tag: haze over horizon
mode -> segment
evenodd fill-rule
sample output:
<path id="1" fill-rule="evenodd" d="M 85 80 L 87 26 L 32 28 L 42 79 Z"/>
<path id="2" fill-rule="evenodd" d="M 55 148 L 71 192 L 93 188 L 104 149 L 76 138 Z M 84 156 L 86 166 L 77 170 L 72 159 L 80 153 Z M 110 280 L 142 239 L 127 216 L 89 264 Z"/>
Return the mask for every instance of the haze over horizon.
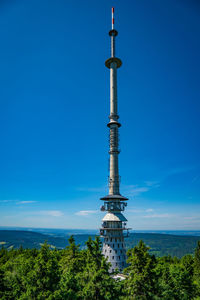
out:
<path id="1" fill-rule="evenodd" d="M 121 177 L 121 194 L 129 198 L 126 214 L 128 226 L 136 230 L 200 230 L 200 105 L 199 101 L 200 93 L 199 83 L 200 75 L 200 3 L 194 0 L 175 0 L 163 1 L 155 0 L 117 1 L 109 0 L 93 1 L 89 0 L 65 1 L 13 0 L 0 2 L 0 37 L 1 41 L 0 56 L 0 80 L 1 84 L 0 95 L 0 139 L 1 143 L 0 152 L 0 226 L 99 229 L 103 215 L 99 209 L 102 203 L 99 199 L 108 193 L 107 183 L 108 169 L 108 130 L 106 126 L 109 113 L 109 72 L 104 65 L 104 61 L 110 56 L 110 41 L 108 33 L 111 27 L 111 7 L 115 5 L 115 26 L 119 34 L 116 40 L 116 55 L 122 59 L 123 64 L 118 73 L 118 95 L 120 124 L 120 142 L 119 169 Z"/>

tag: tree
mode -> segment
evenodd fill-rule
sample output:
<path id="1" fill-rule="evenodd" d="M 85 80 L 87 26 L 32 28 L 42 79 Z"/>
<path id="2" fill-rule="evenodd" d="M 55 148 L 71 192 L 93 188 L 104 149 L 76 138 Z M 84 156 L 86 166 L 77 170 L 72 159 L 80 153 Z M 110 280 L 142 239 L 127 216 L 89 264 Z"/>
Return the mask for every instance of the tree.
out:
<path id="1" fill-rule="evenodd" d="M 104 257 L 101 252 L 101 242 L 99 237 L 96 237 L 95 242 L 90 238 L 86 243 L 87 247 L 86 256 L 86 264 L 82 274 L 80 278 L 83 288 L 81 295 L 81 299 L 88 300 L 92 299 L 95 300 L 104 300 L 119 299 L 119 293 L 117 290 L 117 285 L 114 279 L 110 276 L 109 269 L 109 265 Z"/>
<path id="2" fill-rule="evenodd" d="M 197 293 L 200 298 L 200 242 L 199 240 L 197 246 L 195 250 L 194 261 L 194 276 L 195 282 L 197 289 Z"/>
<path id="3" fill-rule="evenodd" d="M 193 258 L 188 255 L 183 258 L 179 261 L 176 257 L 174 258 L 164 257 L 159 259 L 157 264 L 156 271 L 158 276 L 159 290 L 159 298 L 166 300 L 183 300 L 192 299 L 195 295 L 195 287 L 193 283 L 193 265 L 190 265 L 190 261 L 192 264 Z"/>
<path id="4" fill-rule="evenodd" d="M 197 280 L 200 281 L 200 242 L 199 240 L 197 246 L 195 250 L 194 261 L 194 275 Z"/>
<path id="5" fill-rule="evenodd" d="M 136 299 L 140 300 L 145 299 L 154 299 L 158 291 L 157 282 L 157 276 L 155 270 L 156 265 L 156 261 L 155 257 L 150 255 L 148 251 L 149 247 L 146 246 L 143 241 L 140 241 L 139 244 L 132 249 L 128 250 L 127 254 L 128 258 L 127 261 L 129 265 L 124 271 L 129 275 L 124 284 L 126 291 L 127 299 Z"/>
<path id="6" fill-rule="evenodd" d="M 188 273 L 191 278 L 193 277 L 194 273 L 194 257 L 190 254 L 186 254 L 188 255 L 183 256 L 180 261 L 180 262 L 182 266 Z"/>
<path id="7" fill-rule="evenodd" d="M 3 297 L 3 295 L 5 295 L 6 288 L 5 285 L 4 276 L 4 272 L 2 268 L 0 268 L 0 299 L 4 298 Z"/>
<path id="8" fill-rule="evenodd" d="M 42 246 L 39 253 L 35 259 L 35 262 L 32 270 L 28 273 L 27 278 L 27 283 L 25 292 L 22 295 L 20 299 L 51 299 L 53 293 L 57 290 L 60 279 L 60 270 L 58 262 L 58 250 L 50 250 L 46 242 Z"/>
<path id="9" fill-rule="evenodd" d="M 73 236 L 71 236 L 68 241 L 69 241 L 69 246 L 67 246 L 65 250 L 62 251 L 62 257 L 60 261 L 61 273 L 62 271 L 61 279 L 59 284 L 59 288 L 55 293 L 55 299 L 72 299 L 76 300 L 77 299 L 81 299 L 79 295 L 82 289 L 82 287 L 80 283 L 80 273 L 82 273 L 85 265 L 85 262 L 84 251 L 80 251 L 80 249 L 79 245 L 76 245 Z"/>

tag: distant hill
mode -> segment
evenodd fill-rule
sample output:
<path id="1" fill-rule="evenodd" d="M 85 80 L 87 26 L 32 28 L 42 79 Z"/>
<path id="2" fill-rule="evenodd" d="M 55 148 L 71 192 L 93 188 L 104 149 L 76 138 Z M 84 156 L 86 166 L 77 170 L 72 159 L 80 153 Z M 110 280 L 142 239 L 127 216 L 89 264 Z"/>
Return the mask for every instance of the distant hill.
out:
<path id="1" fill-rule="evenodd" d="M 193 254 L 199 240 L 200 240 L 200 236 L 196 236 L 176 235 L 165 234 L 149 233 L 133 233 L 135 234 L 130 234 L 130 236 L 126 241 L 127 248 L 131 248 L 135 246 L 142 239 L 145 243 L 147 245 L 151 248 L 150 251 L 151 252 L 157 256 L 162 256 L 169 255 L 174 256 L 181 257 L 187 254 Z"/>
<path id="2" fill-rule="evenodd" d="M 149 233 L 131 233 L 130 235 L 126 240 L 127 249 L 133 247 L 142 239 L 151 249 L 150 251 L 154 254 L 158 256 L 170 255 L 180 257 L 184 255 L 189 253 L 193 254 L 197 244 L 197 241 L 200 240 L 200 237 L 196 236 L 176 235 L 165 234 Z M 30 231 L 6 230 L 0 230 L 0 246 L 2 246 L 9 249 L 14 248 L 18 248 L 21 246 L 24 248 L 40 248 L 42 243 L 46 241 L 53 248 L 63 249 L 68 245 L 68 241 L 69 235 L 66 235 L 66 237 L 61 237 Z M 85 246 L 85 243 L 91 235 L 92 239 L 96 236 L 93 234 L 75 234 L 74 237 L 78 245 L 79 243 L 82 250 Z"/>
<path id="3" fill-rule="evenodd" d="M 46 241 L 53 248 L 63 249 L 64 248 L 69 244 L 68 241 L 69 235 L 65 237 L 67 238 L 62 237 L 58 237 L 40 233 L 31 231 L 6 230 L 0 230 L 0 245 L 2 245 L 6 248 L 18 248 L 21 246 L 24 248 L 35 248 L 39 249 L 44 242 Z M 84 234 L 82 235 L 75 235 L 76 241 L 79 245 L 79 242 L 83 248 L 84 244 L 87 240 L 89 236 L 88 234 Z M 94 234 L 92 237 L 94 238 Z"/>

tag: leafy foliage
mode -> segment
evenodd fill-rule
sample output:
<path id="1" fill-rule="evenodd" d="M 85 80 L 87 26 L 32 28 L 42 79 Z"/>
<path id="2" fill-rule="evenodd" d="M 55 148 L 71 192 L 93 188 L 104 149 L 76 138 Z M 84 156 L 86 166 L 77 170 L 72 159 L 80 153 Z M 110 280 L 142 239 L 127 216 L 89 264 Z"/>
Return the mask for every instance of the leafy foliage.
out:
<path id="1" fill-rule="evenodd" d="M 196 283 L 199 294 L 200 296 L 200 241 L 198 241 L 197 247 L 195 251 L 194 260 L 194 271 L 195 283 Z"/>
<path id="2" fill-rule="evenodd" d="M 21 248 L 8 250 L 3 248 L 0 251 L 0 299 L 7 300 L 11 300 L 18 299 L 23 300 L 28 299 L 33 300 L 37 299 L 41 300 L 45 299 L 50 300 L 105 300 L 120 300 L 124 299 L 129 300 L 151 300 L 162 299 L 166 300 L 193 299 L 200 299 L 200 243 L 199 241 L 194 255 L 187 254 L 180 259 L 175 257 L 168 256 L 156 258 L 143 241 L 127 252 L 128 260 L 127 258 L 128 266 L 124 271 L 126 279 L 122 281 L 114 279 L 109 272 L 109 265 L 106 259 L 101 253 L 101 241 L 97 236 L 95 240 L 89 238 L 87 242 L 84 250 L 80 250 L 80 245 L 77 245 L 73 236 L 71 236 L 67 247 L 61 250 L 53 249 L 45 242 L 40 249 L 25 249 Z"/>
<path id="3" fill-rule="evenodd" d="M 125 283 L 125 285 L 127 292 L 128 299 L 150 299 L 157 294 L 157 276 L 155 271 L 156 261 L 155 256 L 148 254 L 149 247 L 146 246 L 143 241 L 140 241 L 138 245 L 132 249 L 127 252 L 128 257 L 127 261 L 130 265 L 126 268 L 125 272 L 128 274 L 128 278 Z"/>
<path id="4" fill-rule="evenodd" d="M 88 248 L 86 259 L 86 266 L 81 277 L 83 284 L 82 299 L 110 299 L 118 299 L 118 296 L 116 292 L 115 281 L 111 277 L 109 273 L 109 266 L 101 252 L 101 242 L 98 236 L 94 242 L 90 237 L 87 243 L 87 250 Z"/>

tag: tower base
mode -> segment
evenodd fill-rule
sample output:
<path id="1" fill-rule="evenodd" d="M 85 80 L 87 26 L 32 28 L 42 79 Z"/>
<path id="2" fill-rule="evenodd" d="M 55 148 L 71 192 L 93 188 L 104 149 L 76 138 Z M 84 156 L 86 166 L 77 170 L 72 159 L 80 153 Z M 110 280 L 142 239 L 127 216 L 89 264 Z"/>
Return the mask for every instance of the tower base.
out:
<path id="1" fill-rule="evenodd" d="M 126 258 L 127 260 L 126 254 L 126 250 L 125 245 L 124 238 L 123 234 L 119 235 L 119 232 L 112 232 L 109 236 L 105 236 L 104 239 L 103 244 L 102 253 L 110 264 L 111 264 L 109 271 L 112 273 L 113 272 L 117 269 L 118 269 L 120 273 L 126 266 Z"/>

